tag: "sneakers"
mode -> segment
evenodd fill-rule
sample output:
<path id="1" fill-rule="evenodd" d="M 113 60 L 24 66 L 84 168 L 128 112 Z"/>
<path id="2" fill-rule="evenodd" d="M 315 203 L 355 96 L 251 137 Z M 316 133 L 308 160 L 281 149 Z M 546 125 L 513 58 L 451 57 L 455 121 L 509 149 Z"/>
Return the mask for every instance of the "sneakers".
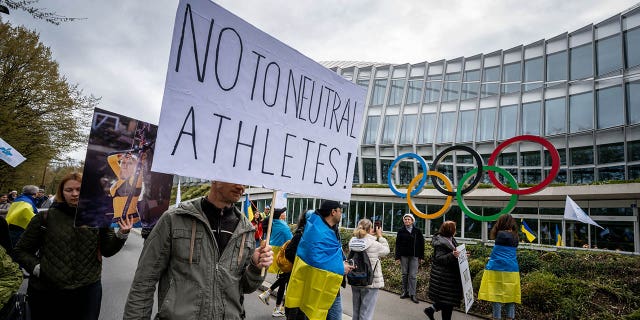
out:
<path id="1" fill-rule="evenodd" d="M 423 311 L 427 316 L 429 319 L 430 320 L 435 320 L 434 315 L 435 311 L 433 307 L 427 307 L 429 308 L 425 308 Z"/>
<path id="2" fill-rule="evenodd" d="M 269 299 L 271 292 L 271 290 L 269 289 L 258 295 L 258 299 L 264 303 L 264 304 L 269 305 Z"/>
<path id="3" fill-rule="evenodd" d="M 284 317 L 285 315 L 285 311 L 283 306 L 276 306 L 272 314 L 273 317 Z"/>

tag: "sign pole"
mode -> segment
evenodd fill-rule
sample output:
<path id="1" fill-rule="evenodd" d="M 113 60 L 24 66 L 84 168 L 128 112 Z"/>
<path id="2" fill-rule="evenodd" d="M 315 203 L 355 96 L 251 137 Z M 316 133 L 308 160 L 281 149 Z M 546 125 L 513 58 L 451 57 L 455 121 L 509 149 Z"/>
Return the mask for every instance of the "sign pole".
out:
<path id="1" fill-rule="evenodd" d="M 270 207 L 269 221 L 268 224 L 267 235 L 266 239 L 262 241 L 262 243 L 261 247 L 265 247 L 269 242 L 272 228 L 272 225 L 275 208 L 276 196 L 276 191 L 273 191 L 272 200 Z M 267 268 L 263 267 L 261 272 L 261 276 L 265 276 L 266 269 Z"/>

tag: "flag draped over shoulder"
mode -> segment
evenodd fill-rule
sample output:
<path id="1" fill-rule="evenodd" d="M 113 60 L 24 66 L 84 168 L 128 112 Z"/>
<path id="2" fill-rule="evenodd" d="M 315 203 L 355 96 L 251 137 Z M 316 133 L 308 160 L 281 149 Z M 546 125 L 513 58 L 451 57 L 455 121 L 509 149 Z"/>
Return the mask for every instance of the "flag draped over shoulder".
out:
<path id="1" fill-rule="evenodd" d="M 562 235 L 559 230 L 558 227 L 558 225 L 555 226 L 556 240 L 556 246 L 562 246 Z"/>
<path id="2" fill-rule="evenodd" d="M 307 221 L 303 235 L 299 244 L 291 276 L 287 289 L 287 296 L 285 300 L 285 306 L 289 308 L 299 307 L 310 320 L 324 320 L 338 293 L 343 277 L 344 269 L 342 247 L 333 230 L 316 214 L 312 214 Z"/>
<path id="3" fill-rule="evenodd" d="M 478 294 L 478 299 L 492 302 L 509 303 L 513 302 L 517 303 L 521 303 L 521 293 L 519 269 L 516 256 L 516 247 L 500 245 L 495 245 L 492 251 L 489 262 L 487 264 L 483 273 L 481 284 Z"/>
<path id="4" fill-rule="evenodd" d="M 532 230 L 524 220 L 521 220 L 521 230 L 526 237 L 529 242 L 531 242 L 536 239 L 535 232 L 532 231 Z"/>
<path id="5" fill-rule="evenodd" d="M 282 220 L 278 219 L 274 219 L 272 223 L 272 228 L 269 243 L 272 248 L 273 256 L 276 257 L 281 248 L 286 241 L 290 240 L 293 236 L 288 225 Z M 276 263 L 272 263 L 268 270 L 268 272 L 276 274 L 281 273 L 281 271 Z"/>

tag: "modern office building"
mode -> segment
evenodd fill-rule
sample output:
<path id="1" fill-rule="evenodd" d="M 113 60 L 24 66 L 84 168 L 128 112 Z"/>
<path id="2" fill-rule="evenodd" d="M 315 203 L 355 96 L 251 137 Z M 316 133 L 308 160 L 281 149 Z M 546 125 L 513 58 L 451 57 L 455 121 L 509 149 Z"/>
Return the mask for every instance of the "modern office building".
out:
<path id="1" fill-rule="evenodd" d="M 453 145 L 467 146 L 478 152 L 486 165 L 491 154 L 502 141 L 520 135 L 544 136 L 559 151 L 560 170 L 552 185 L 534 194 L 520 196 L 512 213 L 519 219 L 524 219 L 537 237 L 533 242 L 542 245 L 556 245 L 556 230 L 562 235 L 566 246 L 579 247 L 585 246 L 640 253 L 638 204 L 640 200 L 640 9 L 636 6 L 601 22 L 535 42 L 466 57 L 409 64 L 391 64 L 336 61 L 322 64 L 367 90 L 367 104 L 350 205 L 343 218 L 343 226 L 352 227 L 363 217 L 381 219 L 386 230 L 395 230 L 402 225 L 402 215 L 410 210 L 406 199 L 399 198 L 388 188 L 364 187 L 368 184 L 387 185 L 387 172 L 394 159 L 403 153 L 416 153 L 430 164 L 442 150 Z M 520 183 L 534 185 L 546 178 L 551 168 L 551 158 L 545 147 L 535 143 L 514 143 L 500 152 L 496 165 L 508 171 Z M 454 201 L 452 208 L 443 216 L 432 220 L 418 219 L 418 227 L 425 231 L 425 237 L 435 233 L 444 219 L 457 221 L 460 238 L 486 240 L 491 223 L 479 221 L 466 216 Z M 494 215 L 508 205 L 510 195 L 496 188 L 479 188 L 463 196 L 466 204 L 475 213 L 482 216 Z M 478 166 L 470 152 L 455 151 L 442 158 L 433 170 L 443 173 L 456 185 L 465 173 Z M 427 188 L 412 198 L 422 213 L 435 213 L 443 206 L 446 196 L 432 188 Z M 408 159 L 393 168 L 394 185 L 407 185 L 422 170 L 418 162 Z M 567 194 L 603 228 L 563 219 Z M 318 206 L 318 199 L 289 197 L 289 220 L 294 223 L 299 213 Z M 254 190 L 260 209 L 270 196 Z M 485 173 L 482 182 L 492 185 Z"/>

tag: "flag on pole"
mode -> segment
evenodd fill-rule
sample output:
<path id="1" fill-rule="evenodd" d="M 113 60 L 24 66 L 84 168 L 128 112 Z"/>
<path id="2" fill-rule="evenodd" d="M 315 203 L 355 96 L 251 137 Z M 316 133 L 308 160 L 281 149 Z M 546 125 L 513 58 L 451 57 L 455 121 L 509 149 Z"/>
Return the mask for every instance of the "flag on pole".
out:
<path id="1" fill-rule="evenodd" d="M 564 218 L 568 220 L 574 220 L 593 225 L 604 229 L 603 227 L 602 227 L 591 219 L 573 200 L 567 195 L 566 199 L 564 215 Z"/>
<path id="2" fill-rule="evenodd" d="M 278 209 L 285 208 L 287 205 L 287 193 L 280 191 L 275 191 L 276 195 L 275 196 L 275 204 L 272 204 L 271 208 Z"/>
<path id="3" fill-rule="evenodd" d="M 176 198 L 176 202 L 175 207 L 179 207 L 178 206 L 181 201 L 181 191 L 180 176 L 178 176 L 178 182 Z"/>
<path id="4" fill-rule="evenodd" d="M 0 159 L 4 161 L 13 167 L 17 166 L 27 159 L 23 156 L 10 145 L 0 138 Z"/>
<path id="5" fill-rule="evenodd" d="M 250 200 L 249 201 L 249 196 L 247 192 L 245 195 L 245 199 L 243 205 L 243 212 L 250 222 L 251 221 L 254 219 L 254 215 Z"/>
<path id="6" fill-rule="evenodd" d="M 563 246 L 562 241 L 562 236 L 558 228 L 558 225 L 555 226 L 556 240 L 556 246 Z"/>
<path id="7" fill-rule="evenodd" d="M 535 232 L 532 231 L 532 230 L 522 218 L 521 220 L 521 230 L 525 235 L 528 241 L 531 242 L 536 239 Z"/>

